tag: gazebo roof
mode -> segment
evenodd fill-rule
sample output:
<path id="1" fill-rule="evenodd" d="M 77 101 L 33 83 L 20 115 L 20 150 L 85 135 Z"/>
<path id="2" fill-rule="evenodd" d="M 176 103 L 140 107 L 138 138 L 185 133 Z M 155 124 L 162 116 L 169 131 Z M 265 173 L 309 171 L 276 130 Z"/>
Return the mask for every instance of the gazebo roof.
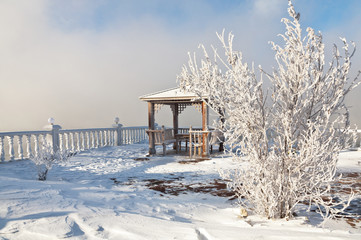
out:
<path id="1" fill-rule="evenodd" d="M 150 94 L 149 94 L 139 97 L 140 100 L 145 101 L 178 101 L 176 100 L 185 101 L 191 101 L 199 98 L 196 94 L 188 92 L 184 92 L 178 87 L 170 89 L 169 89 Z"/>

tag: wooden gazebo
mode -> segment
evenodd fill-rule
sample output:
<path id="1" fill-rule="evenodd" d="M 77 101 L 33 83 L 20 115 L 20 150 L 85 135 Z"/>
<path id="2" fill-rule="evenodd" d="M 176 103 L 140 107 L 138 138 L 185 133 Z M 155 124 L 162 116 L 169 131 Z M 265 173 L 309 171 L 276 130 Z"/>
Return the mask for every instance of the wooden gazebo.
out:
<path id="1" fill-rule="evenodd" d="M 201 112 L 202 116 L 202 131 L 208 131 L 209 119 L 209 108 L 205 101 L 207 101 L 207 97 L 203 97 L 204 101 L 203 101 L 193 93 L 182 92 L 179 88 L 174 88 L 146 95 L 140 97 L 140 100 L 148 102 L 148 111 L 149 139 L 149 154 L 152 155 L 156 153 L 155 146 L 154 129 L 155 131 L 155 113 L 159 110 L 161 106 L 165 105 L 169 105 L 173 114 L 173 126 L 174 136 L 177 136 L 179 132 L 178 117 L 184 109 L 188 106 L 194 106 Z M 203 143 L 203 148 L 207 146 Z"/>

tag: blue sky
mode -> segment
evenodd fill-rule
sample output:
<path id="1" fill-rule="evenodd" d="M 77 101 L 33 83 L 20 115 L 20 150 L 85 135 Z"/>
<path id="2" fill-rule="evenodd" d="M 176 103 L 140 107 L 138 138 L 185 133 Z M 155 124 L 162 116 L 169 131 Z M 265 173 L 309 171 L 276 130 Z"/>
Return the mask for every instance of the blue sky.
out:
<path id="1" fill-rule="evenodd" d="M 138 100 L 138 96 L 177 86 L 176 77 L 187 60 L 187 52 L 197 51 L 199 43 L 218 46 L 216 34 L 224 29 L 235 34 L 234 48 L 243 52 L 245 61 L 260 64 L 266 69 L 270 69 L 274 66 L 273 53 L 267 41 L 279 41 L 277 34 L 285 32 L 280 19 L 287 16 L 287 0 L 117 0 L 41 0 L 23 1 L 0 0 L 0 108 L 3 114 L 0 120 L 0 131 L 41 128 L 49 117 L 54 117 L 64 128 L 101 127 L 109 126 L 117 115 L 126 126 L 146 124 L 146 104 Z M 360 22 L 361 0 L 293 0 L 296 11 L 301 12 L 301 23 L 304 29 L 309 26 L 323 33 L 326 49 L 331 49 L 333 43 L 341 44 L 338 37 L 343 36 L 361 46 L 361 33 Z M 361 87 L 348 98 L 349 105 L 353 106 L 352 117 L 361 127 L 361 110 L 358 104 L 361 94 Z M 169 109 L 160 111 L 158 121 L 167 125 L 171 120 Z M 357 69 L 361 69 L 361 51 L 357 51 L 354 61 L 353 76 Z M 191 124 L 185 119 L 181 119 L 185 125 Z"/>
<path id="2" fill-rule="evenodd" d="M 102 31 L 112 26 L 120 21 L 125 25 L 132 22 L 136 22 L 140 19 L 149 17 L 157 19 L 164 24 L 167 28 L 176 29 L 191 25 L 195 29 L 209 24 L 203 20 L 214 18 L 219 18 L 219 16 L 242 14 L 253 10 L 256 1 L 246 0 L 201 0 L 193 1 L 159 0 L 105 1 L 81 1 L 77 2 L 71 1 L 53 0 L 47 5 L 49 21 L 53 21 L 55 27 L 63 28 L 65 30 L 74 30 L 89 29 L 97 31 Z M 358 12 L 361 5 L 360 1 L 356 0 L 299 0 L 294 2 L 295 7 L 302 8 L 305 19 L 302 19 L 303 23 L 314 28 L 325 30 L 331 29 L 336 25 L 340 25 L 352 19 Z M 281 6 L 282 1 L 272 1 Z M 286 13 L 285 3 L 281 12 Z"/>

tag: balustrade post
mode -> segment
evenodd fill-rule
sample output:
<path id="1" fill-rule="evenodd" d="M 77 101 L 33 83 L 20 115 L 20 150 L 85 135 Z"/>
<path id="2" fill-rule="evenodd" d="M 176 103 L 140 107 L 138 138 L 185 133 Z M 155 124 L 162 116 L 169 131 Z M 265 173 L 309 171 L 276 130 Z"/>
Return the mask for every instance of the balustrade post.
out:
<path id="1" fill-rule="evenodd" d="M 53 151 L 56 152 L 58 151 L 60 147 L 59 136 L 59 131 L 61 128 L 61 126 L 57 125 L 52 125 L 52 132 L 51 130 L 52 139 Z"/>
<path id="2" fill-rule="evenodd" d="M 103 130 L 104 136 L 104 146 L 108 146 L 110 144 L 108 143 L 109 137 L 108 132 L 106 129 L 104 132 Z"/>
<path id="3" fill-rule="evenodd" d="M 114 123 L 113 127 L 116 128 L 117 135 L 117 139 L 116 143 L 118 147 L 119 146 L 123 144 L 122 139 L 122 126 L 124 125 L 120 124 L 119 123 L 119 119 L 117 116 L 115 119 L 115 125 Z"/>
<path id="4" fill-rule="evenodd" d="M 76 152 L 75 148 L 75 144 L 74 133 L 72 132 L 70 133 L 71 147 L 71 152 L 74 153 Z"/>
<path id="5" fill-rule="evenodd" d="M 125 142 L 126 144 L 130 144 L 130 130 L 128 127 L 128 130 L 127 128 L 125 132 L 126 136 L 125 139 L 126 137 Z"/>
<path id="6" fill-rule="evenodd" d="M 96 147 L 97 149 L 100 145 L 100 131 L 96 131 Z"/>
<path id="7" fill-rule="evenodd" d="M 80 138 L 80 133 L 78 132 L 75 133 L 76 137 L 76 151 L 78 152 L 82 151 L 81 150 L 80 143 L 81 145 Z"/>
<path id="8" fill-rule="evenodd" d="M 108 139 L 107 141 L 108 137 L 108 133 L 107 130 L 103 130 L 105 131 L 102 131 L 103 135 L 103 147 L 107 146 L 108 142 L 107 144 Z"/>
<path id="9" fill-rule="evenodd" d="M 81 139 L 81 146 L 80 150 L 83 151 L 85 150 L 85 136 L 84 132 L 80 132 L 79 135 L 79 136 Z"/>
<path id="10" fill-rule="evenodd" d="M 106 129 L 104 132 L 105 145 L 103 146 L 109 146 L 109 141 L 108 143 L 109 139 L 109 133 Z"/>
<path id="11" fill-rule="evenodd" d="M 19 135 L 17 141 L 18 139 L 18 158 L 22 160 L 23 160 L 24 156 L 23 155 L 23 143 L 22 138 L 23 140 L 23 135 Z"/>
<path id="12" fill-rule="evenodd" d="M 99 132 L 100 134 L 100 147 L 104 147 L 104 131 L 103 130 Z"/>
<path id="13" fill-rule="evenodd" d="M 9 150 L 9 155 L 11 160 L 14 160 L 15 158 L 14 145 L 13 140 L 14 136 L 8 136 Z"/>
<path id="14" fill-rule="evenodd" d="M 95 148 L 95 132 L 93 131 L 91 131 L 91 139 L 92 137 L 91 142 L 91 148 Z"/>
<path id="15" fill-rule="evenodd" d="M 86 149 L 90 149 L 90 132 L 87 131 L 85 134 L 86 136 L 86 146 L 87 144 Z"/>
<path id="16" fill-rule="evenodd" d="M 114 146 L 114 131 L 112 130 L 109 131 L 110 141 L 110 146 Z"/>
<path id="17" fill-rule="evenodd" d="M 59 125 L 54 125 L 55 120 L 53 119 L 55 118 L 49 118 L 48 121 L 51 125 L 51 129 L 52 141 L 53 151 L 56 152 L 59 150 L 59 144 L 60 146 L 59 139 L 59 131 L 61 128 L 61 126 Z"/>
<path id="18" fill-rule="evenodd" d="M 4 140 L 4 136 L 0 136 L 0 161 L 5 161 L 5 153 Z"/>
<path id="19" fill-rule="evenodd" d="M 27 157 L 29 160 L 32 156 L 31 150 L 32 152 L 31 145 L 31 136 L 32 135 L 28 134 L 26 136 L 26 147 Z"/>
<path id="20" fill-rule="evenodd" d="M 132 136 L 131 143 L 132 145 L 135 141 L 136 136 L 136 132 L 135 129 L 130 130 L 132 131 L 132 135 L 131 133 Z"/>
<path id="21" fill-rule="evenodd" d="M 66 133 L 64 134 L 65 138 L 65 148 L 68 152 L 69 148 L 69 133 Z"/>
<path id="22" fill-rule="evenodd" d="M 39 153 L 39 135 L 34 135 L 34 144 L 35 156 L 37 157 Z"/>
<path id="23" fill-rule="evenodd" d="M 59 150 L 62 151 L 64 147 L 64 134 L 59 134 Z"/>

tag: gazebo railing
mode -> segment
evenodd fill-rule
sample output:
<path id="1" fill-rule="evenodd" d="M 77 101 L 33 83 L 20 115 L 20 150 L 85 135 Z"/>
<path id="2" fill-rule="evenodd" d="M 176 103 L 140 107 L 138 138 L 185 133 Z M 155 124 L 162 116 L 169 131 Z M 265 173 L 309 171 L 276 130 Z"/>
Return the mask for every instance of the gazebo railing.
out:
<path id="1" fill-rule="evenodd" d="M 178 133 L 181 134 L 188 134 L 189 132 L 189 128 L 188 128 L 180 127 L 182 128 L 178 128 Z M 191 128 L 195 131 L 200 131 L 203 129 L 201 128 Z"/>
<path id="2" fill-rule="evenodd" d="M 209 157 L 210 153 L 209 152 L 209 142 L 210 134 L 211 132 L 207 130 L 204 131 L 200 130 L 195 130 L 191 127 L 189 130 L 189 148 L 190 146 L 189 154 L 190 158 L 198 158 Z"/>

